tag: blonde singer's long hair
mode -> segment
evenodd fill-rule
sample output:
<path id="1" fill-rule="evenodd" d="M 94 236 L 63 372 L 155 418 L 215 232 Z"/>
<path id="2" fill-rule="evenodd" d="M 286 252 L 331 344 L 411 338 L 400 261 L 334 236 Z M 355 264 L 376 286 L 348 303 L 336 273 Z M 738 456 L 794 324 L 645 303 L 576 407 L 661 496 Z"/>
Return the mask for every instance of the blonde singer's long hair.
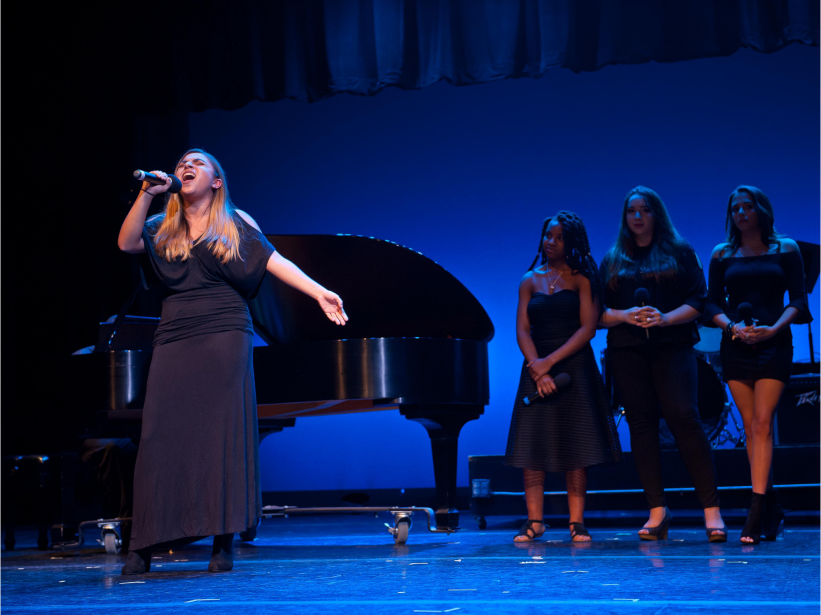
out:
<path id="1" fill-rule="evenodd" d="M 235 208 L 230 199 L 225 174 L 219 162 L 210 154 L 200 149 L 190 149 L 183 154 L 174 169 L 176 171 L 181 161 L 190 153 L 200 153 L 208 159 L 216 172 L 216 177 L 222 180 L 221 186 L 214 191 L 208 214 L 208 224 L 201 241 L 206 242 L 210 250 L 224 264 L 236 258 L 242 260 L 239 252 L 240 238 L 239 231 L 233 217 Z M 155 236 L 155 252 L 170 262 L 178 257 L 185 261 L 190 255 L 191 246 L 187 221 L 184 216 L 182 199 L 179 194 L 171 194 L 162 213 L 163 219 Z"/>

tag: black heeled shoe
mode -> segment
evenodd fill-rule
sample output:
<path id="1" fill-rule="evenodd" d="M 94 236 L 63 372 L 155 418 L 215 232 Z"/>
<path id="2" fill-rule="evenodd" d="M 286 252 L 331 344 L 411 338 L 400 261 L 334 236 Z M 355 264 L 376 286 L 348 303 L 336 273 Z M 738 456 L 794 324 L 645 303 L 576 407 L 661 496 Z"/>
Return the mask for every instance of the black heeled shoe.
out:
<path id="1" fill-rule="evenodd" d="M 146 549 L 148 548 L 135 551 L 129 551 L 127 555 L 126 561 L 121 570 L 121 575 L 134 575 L 146 573 L 150 571 L 151 557 L 150 549 Z"/>
<path id="2" fill-rule="evenodd" d="M 741 538 L 750 538 L 753 540 L 749 542 L 742 540 L 742 544 L 759 544 L 761 537 L 761 532 L 765 501 L 765 495 L 753 492 L 751 503 L 746 522 L 741 534 Z"/>
<path id="3" fill-rule="evenodd" d="M 208 568 L 208 572 L 216 572 L 231 571 L 233 567 L 233 533 L 214 536 L 212 555 Z"/>
<path id="4" fill-rule="evenodd" d="M 658 526 L 652 527 L 643 527 L 642 529 L 649 531 L 645 534 L 639 533 L 640 539 L 652 541 L 663 540 L 667 540 L 669 526 L 672 520 L 672 516 L 668 508 L 665 507 L 665 513 L 662 521 Z"/>
<path id="5" fill-rule="evenodd" d="M 761 540 L 766 541 L 775 541 L 779 535 L 783 537 L 785 513 L 778 500 L 777 491 L 774 489 L 769 489 L 765 496 L 765 508 L 763 524 L 763 532 Z"/>

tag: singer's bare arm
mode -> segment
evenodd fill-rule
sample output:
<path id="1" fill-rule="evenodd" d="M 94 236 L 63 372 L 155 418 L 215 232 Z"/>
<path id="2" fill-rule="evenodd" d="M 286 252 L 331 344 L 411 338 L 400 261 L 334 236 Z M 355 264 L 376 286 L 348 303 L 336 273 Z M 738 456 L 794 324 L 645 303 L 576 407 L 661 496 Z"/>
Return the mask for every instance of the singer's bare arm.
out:
<path id="1" fill-rule="evenodd" d="M 118 239 L 118 247 L 123 251 L 129 253 L 143 253 L 145 249 L 142 233 L 149 207 L 155 195 L 167 191 L 172 182 L 165 173 L 156 170 L 152 172 L 158 176 L 167 179 L 166 185 L 152 185 L 144 182 L 136 199 L 121 228 Z"/>
<path id="2" fill-rule="evenodd" d="M 531 325 L 527 311 L 527 307 L 533 294 L 533 272 L 529 271 L 523 277 L 519 286 L 519 293 L 516 322 L 516 333 L 518 345 L 527 363 L 530 363 L 538 359 L 538 354 L 531 336 Z"/>
<path id="3" fill-rule="evenodd" d="M 327 317 L 333 322 L 339 325 L 344 325 L 348 318 L 343 308 L 343 303 L 341 298 L 333 292 L 328 290 L 309 277 L 292 262 L 282 256 L 276 250 L 271 256 L 267 264 L 268 271 L 284 282 L 316 300 Z M 250 215 L 240 210 L 235 211 L 250 225 L 259 231 L 260 228 Z"/>

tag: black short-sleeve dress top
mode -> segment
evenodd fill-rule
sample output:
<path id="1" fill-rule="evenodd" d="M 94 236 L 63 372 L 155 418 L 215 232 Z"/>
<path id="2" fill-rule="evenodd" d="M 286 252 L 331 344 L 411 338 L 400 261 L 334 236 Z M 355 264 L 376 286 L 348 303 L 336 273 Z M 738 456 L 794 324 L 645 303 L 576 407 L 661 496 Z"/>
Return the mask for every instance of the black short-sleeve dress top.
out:
<path id="1" fill-rule="evenodd" d="M 240 258 L 223 264 L 203 241 L 193 244 L 189 259 L 168 261 L 155 253 L 154 237 L 162 220 L 158 216 L 146 222 L 142 236 L 154 272 L 167 291 L 155 339 L 143 413 L 142 432 L 134 479 L 134 514 L 130 548 L 134 550 L 180 538 L 235 533 L 254 526 L 261 513 L 257 420 L 252 357 L 253 326 L 246 302 L 255 296 L 263 278 L 268 260 L 275 249 L 265 237 L 234 212 L 233 217 L 240 234 Z"/>
<path id="2" fill-rule="evenodd" d="M 606 278 L 610 260 L 606 255 L 601 263 L 600 270 L 604 288 L 603 309 L 625 310 L 636 306 L 635 291 L 639 288 L 645 288 L 649 295 L 649 304 L 665 314 L 685 304 L 703 313 L 707 294 L 707 288 L 701 263 L 691 246 L 683 244 L 677 255 L 678 270 L 676 275 L 664 278 L 659 283 L 644 262 L 652 247 L 636 247 L 633 256 L 635 267 L 631 270 L 620 273 L 616 290 L 612 289 Z M 666 327 L 653 327 L 646 329 L 625 323 L 620 324 L 608 329 L 607 338 L 608 348 L 638 346 L 650 343 L 675 343 L 692 346 L 700 339 L 695 321 Z"/>
<path id="3" fill-rule="evenodd" d="M 711 319 L 722 312 L 732 321 L 739 321 L 738 306 L 746 301 L 753 307 L 753 317 L 759 325 L 771 326 L 779 319 L 787 307 L 795 307 L 800 313 L 794 324 L 805 324 L 812 321 L 805 289 L 803 263 L 800 253 L 796 251 L 781 251 L 757 256 L 715 258 L 710 261 L 709 276 L 709 295 L 704 315 L 704 325 L 715 326 Z M 789 382 L 792 365 L 792 333 L 787 327 L 774 337 L 756 345 L 750 345 L 723 335 L 720 352 L 723 380 L 754 380 L 766 378 Z M 789 292 L 789 304 L 784 305 L 784 293 Z"/>

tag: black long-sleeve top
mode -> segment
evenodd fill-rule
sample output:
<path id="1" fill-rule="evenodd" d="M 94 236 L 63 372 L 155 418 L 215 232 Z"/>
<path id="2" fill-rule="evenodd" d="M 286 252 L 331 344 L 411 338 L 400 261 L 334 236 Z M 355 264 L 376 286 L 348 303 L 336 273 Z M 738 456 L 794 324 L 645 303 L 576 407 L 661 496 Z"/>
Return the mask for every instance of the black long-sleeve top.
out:
<path id="1" fill-rule="evenodd" d="M 709 267 L 709 293 L 704 315 L 704 325 L 716 326 L 712 321 L 714 316 L 723 313 L 732 321 L 739 321 L 737 310 L 740 303 L 749 302 L 753 308 L 753 318 L 761 325 L 770 326 L 776 323 L 787 307 L 794 307 L 800 312 L 794 324 L 806 324 L 812 321 L 805 288 L 803 262 L 799 251 L 784 251 L 776 253 L 745 257 L 713 258 Z M 789 326 L 777 335 L 791 338 Z M 789 291 L 789 304 L 784 305 L 784 293 Z"/>
<path id="2" fill-rule="evenodd" d="M 610 261 L 609 254 L 603 258 L 600 268 L 604 288 L 603 299 L 603 309 L 610 308 L 624 310 L 637 306 L 633 295 L 638 288 L 646 288 L 649 295 L 649 305 L 663 313 L 667 313 L 683 305 L 688 305 L 700 312 L 704 310 L 707 294 L 707 288 L 701 263 L 691 246 L 684 244 L 680 249 L 677 260 L 679 267 L 674 277 L 657 282 L 653 274 L 643 262 L 650 252 L 650 246 L 636 248 L 633 257 L 637 267 L 631 276 L 619 276 L 616 290 L 612 289 L 606 277 Z M 646 329 L 622 322 L 608 330 L 607 341 L 609 347 L 636 346 L 651 343 L 676 343 L 692 345 L 700 340 L 695 321 L 666 327 L 653 327 Z M 649 331 L 649 336 L 644 331 Z"/>

